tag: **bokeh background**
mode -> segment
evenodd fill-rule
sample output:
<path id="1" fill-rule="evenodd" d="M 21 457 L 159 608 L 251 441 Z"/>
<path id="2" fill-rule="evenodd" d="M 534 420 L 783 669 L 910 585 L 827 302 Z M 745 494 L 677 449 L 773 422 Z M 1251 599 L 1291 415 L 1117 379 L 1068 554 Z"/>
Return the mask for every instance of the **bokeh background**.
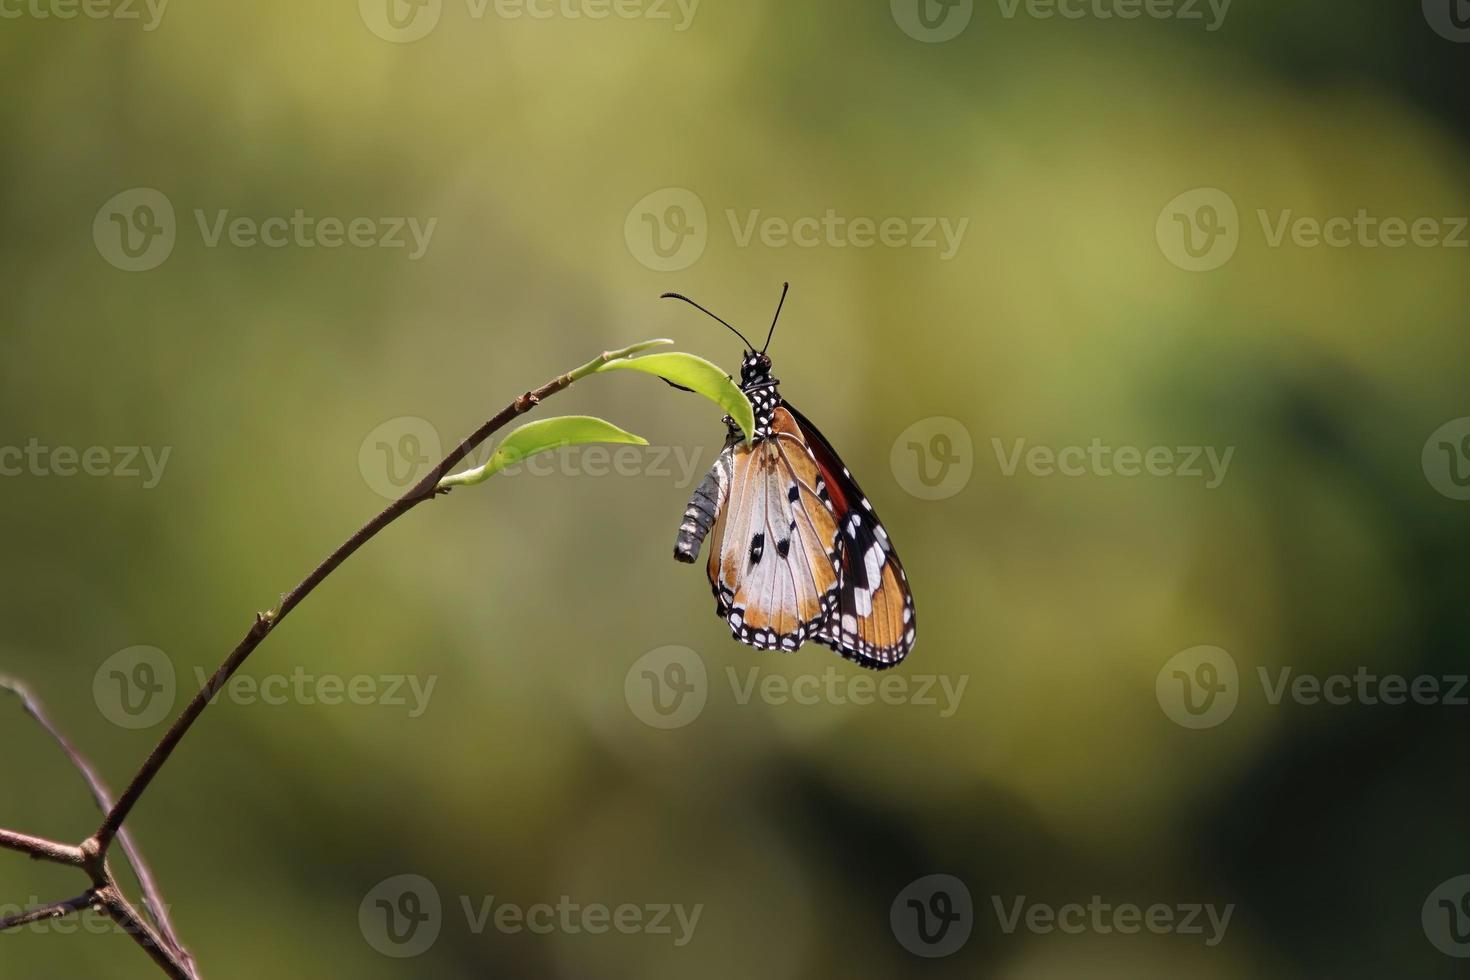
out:
<path id="1" fill-rule="evenodd" d="M 782 280 L 795 284 L 772 349 L 786 395 L 826 430 L 883 516 L 918 593 L 919 642 L 888 698 L 855 705 L 870 677 L 817 646 L 785 658 L 736 645 L 714 615 L 703 573 L 669 559 L 678 518 L 724 431 L 714 406 L 634 374 L 591 378 L 542 409 L 605 416 L 653 443 L 616 469 L 572 453 L 416 510 L 338 572 L 247 664 L 246 678 L 308 679 L 274 704 L 239 688 L 209 710 L 130 822 L 207 977 L 483 977 L 1449 977 L 1464 971 L 1470 796 L 1460 770 L 1467 706 L 1272 699 L 1260 679 L 1366 673 L 1436 678 L 1444 695 L 1465 667 L 1468 251 L 1464 5 L 1322 0 L 1191 8 L 1200 17 L 1054 17 L 996 2 L 633 2 L 598 20 L 595 0 L 538 7 L 387 1 L 91 7 L 6 4 L 0 162 L 0 447 L 45 450 L 0 478 L 0 672 L 25 679 L 116 787 L 252 621 L 365 519 L 434 447 L 450 445 L 520 392 L 609 348 L 660 335 L 735 369 L 737 341 L 662 290 L 684 290 L 755 334 L 768 323 Z M 9 698 L 0 698 L 0 826 L 77 841 L 97 823 L 79 778 Z M 0 937 L 0 975 L 20 978 L 157 975 L 131 942 L 79 926 L 36 927 Z M 701 906 L 693 936 L 476 928 L 484 908 L 563 900 L 583 906 Z M 1232 909 L 1224 935 L 1002 927 L 1015 902 L 1052 909 L 1093 901 Z M 1023 445 L 1234 449 L 1224 479 L 1007 466 Z M 1353 215 L 1432 224 L 1462 247 L 1273 244 L 1263 222 Z M 298 212 L 309 218 L 365 219 L 364 242 L 415 218 L 428 247 L 324 246 L 321 236 L 248 246 L 249 228 Z M 933 874 L 957 878 L 949 956 L 913 939 L 912 884 Z M 75 875 L 0 854 L 0 903 L 69 898 Z M 897 219 L 888 244 L 835 230 L 787 243 L 780 230 L 830 213 L 847 221 Z M 293 692 L 362 678 L 371 703 L 328 704 Z M 396 944 L 383 909 L 410 910 L 441 908 Z M 1183 684 L 1213 680 L 1222 706 L 1190 714 Z M 954 250 L 922 247 L 926 221 L 965 227 Z M 108 475 L 66 475 L 68 447 Z"/>

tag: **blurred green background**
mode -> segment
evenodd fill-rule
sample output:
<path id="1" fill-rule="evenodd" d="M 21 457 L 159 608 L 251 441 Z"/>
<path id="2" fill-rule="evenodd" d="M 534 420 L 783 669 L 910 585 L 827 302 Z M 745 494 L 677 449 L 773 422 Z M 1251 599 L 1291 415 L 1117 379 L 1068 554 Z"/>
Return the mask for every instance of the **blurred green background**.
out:
<path id="1" fill-rule="evenodd" d="M 173 3 L 63 19 L 65 0 L 5 5 L 0 202 L 0 448 L 108 448 L 108 476 L 66 475 L 65 453 L 0 477 L 0 672 L 26 679 L 116 788 L 126 781 L 184 700 L 263 610 L 377 509 L 436 439 L 447 448 L 518 393 L 609 348 L 663 335 L 734 370 L 735 339 L 660 291 L 681 289 L 758 334 L 785 279 L 794 287 L 771 351 L 786 395 L 825 429 L 883 516 L 917 593 L 920 639 L 887 703 L 851 704 L 870 676 L 815 645 L 787 658 L 738 646 L 715 616 L 703 573 L 669 559 L 681 511 L 724 434 L 711 405 L 630 373 L 585 380 L 541 412 L 601 414 L 654 443 L 618 472 L 576 453 L 415 510 L 329 580 L 246 665 L 249 678 L 374 679 L 368 704 L 230 694 L 206 714 L 130 821 L 205 976 L 484 977 L 1450 977 L 1464 969 L 1436 938 L 1437 889 L 1470 870 L 1470 795 L 1456 765 L 1466 706 L 1272 701 L 1258 675 L 1464 674 L 1467 505 L 1461 497 L 1470 286 L 1464 247 L 1271 244 L 1281 217 L 1431 218 L 1447 238 L 1470 208 L 1463 36 L 1429 4 L 1239 2 L 1223 17 L 1065 18 L 996 2 L 624 2 L 603 20 L 594 0 L 534 8 L 467 2 Z M 0 699 L 0 826 L 77 841 L 97 823 L 79 779 L 10 699 Z M 146 978 L 157 972 L 125 938 L 50 925 L 0 936 L 0 975 Z M 996 907 L 1087 902 L 1233 907 L 1224 936 L 1005 928 Z M 1223 480 L 1007 466 L 1017 440 L 1055 452 L 1097 441 L 1112 447 L 1234 447 Z M 693 936 L 476 928 L 492 905 L 702 906 Z M 951 956 L 917 956 L 902 926 L 910 883 L 937 873 L 965 882 L 973 928 Z M 1218 647 L 1235 667 L 1233 710 L 1177 723 L 1175 655 Z M 385 939 L 382 899 L 402 874 L 430 883 L 442 909 L 415 948 Z M 0 853 L 0 904 L 70 897 L 76 876 Z M 328 247 L 330 225 L 271 248 L 248 236 L 299 211 L 409 244 Z M 118 699 L 142 645 L 175 679 L 133 716 Z M 674 727 L 646 701 L 670 656 L 698 689 Z M 828 228 L 796 245 L 781 237 L 831 212 L 845 221 L 898 219 L 886 244 Z M 157 481 L 130 475 L 117 447 L 170 453 Z M 951 256 L 913 238 L 939 218 L 965 230 Z M 406 218 L 432 233 L 416 255 Z M 407 679 L 433 691 L 417 713 Z"/>

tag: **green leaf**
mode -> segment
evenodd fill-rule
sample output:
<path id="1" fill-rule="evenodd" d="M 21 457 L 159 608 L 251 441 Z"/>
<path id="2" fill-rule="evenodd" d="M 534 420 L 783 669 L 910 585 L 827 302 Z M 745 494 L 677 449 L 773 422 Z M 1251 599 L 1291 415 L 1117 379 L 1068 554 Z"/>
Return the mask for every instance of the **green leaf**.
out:
<path id="1" fill-rule="evenodd" d="M 615 370 L 634 370 L 654 375 L 703 395 L 716 403 L 740 425 L 748 443 L 754 435 L 755 423 L 752 407 L 747 397 L 724 370 L 704 359 L 684 352 L 671 352 L 610 361 L 596 368 L 597 373 Z"/>
<path id="2" fill-rule="evenodd" d="M 502 441 L 484 466 L 447 477 L 440 481 L 439 488 L 477 485 L 509 466 L 541 453 L 572 445 L 592 443 L 614 443 L 638 445 L 648 445 L 647 441 L 604 420 L 588 416 L 566 416 L 534 421 L 515 429 Z"/>

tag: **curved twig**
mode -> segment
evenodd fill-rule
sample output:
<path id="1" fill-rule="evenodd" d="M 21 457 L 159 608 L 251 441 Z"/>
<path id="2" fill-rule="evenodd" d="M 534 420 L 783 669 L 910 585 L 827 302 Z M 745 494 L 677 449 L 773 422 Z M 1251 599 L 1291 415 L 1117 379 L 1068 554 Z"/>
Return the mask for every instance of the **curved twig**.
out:
<path id="1" fill-rule="evenodd" d="M 414 507 L 449 491 L 439 482 L 494 433 L 544 400 L 609 363 L 667 342 L 659 339 L 608 352 L 534 390 L 526 392 L 464 440 L 411 489 L 355 533 L 284 597 L 276 609 L 260 614 L 240 642 L 172 724 L 115 802 L 90 766 L 52 724 L 23 686 L 6 681 L 3 686 L 19 696 L 27 711 L 52 735 L 87 781 L 105 816 L 96 833 L 77 847 L 0 829 L 0 846 L 39 859 L 81 868 L 91 877 L 94 887 L 80 897 L 20 913 L 24 922 L 0 921 L 0 928 L 61 916 L 99 903 L 173 980 L 200 980 L 196 965 L 177 939 L 153 877 L 123 829 L 124 822 L 187 733 L 222 688 L 280 622 L 362 546 Z M 123 896 L 106 862 L 112 843 L 119 843 L 139 878 L 147 905 L 158 929 L 142 918 Z"/>

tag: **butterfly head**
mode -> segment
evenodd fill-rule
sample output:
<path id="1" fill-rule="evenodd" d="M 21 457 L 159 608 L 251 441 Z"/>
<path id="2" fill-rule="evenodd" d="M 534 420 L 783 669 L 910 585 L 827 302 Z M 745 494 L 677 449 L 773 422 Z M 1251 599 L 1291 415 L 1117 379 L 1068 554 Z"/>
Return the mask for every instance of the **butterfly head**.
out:
<path id="1" fill-rule="evenodd" d="M 748 393 L 759 391 L 767 392 L 759 401 L 752 393 L 752 401 L 757 409 L 758 422 L 762 403 L 769 402 L 772 406 L 779 399 L 774 390 L 779 382 L 771 376 L 772 362 L 767 352 L 789 288 L 788 282 L 783 287 L 780 301 L 764 346 L 759 350 L 736 328 L 720 317 L 691 299 L 679 293 L 664 293 L 663 298 L 677 299 L 693 306 L 723 325 L 738 337 L 746 345 L 741 367 L 741 388 Z"/>
<path id="2" fill-rule="evenodd" d="M 747 352 L 742 360 L 741 371 L 741 385 L 743 389 L 761 386 L 773 382 L 771 375 L 772 362 L 769 356 L 763 352 Z"/>

